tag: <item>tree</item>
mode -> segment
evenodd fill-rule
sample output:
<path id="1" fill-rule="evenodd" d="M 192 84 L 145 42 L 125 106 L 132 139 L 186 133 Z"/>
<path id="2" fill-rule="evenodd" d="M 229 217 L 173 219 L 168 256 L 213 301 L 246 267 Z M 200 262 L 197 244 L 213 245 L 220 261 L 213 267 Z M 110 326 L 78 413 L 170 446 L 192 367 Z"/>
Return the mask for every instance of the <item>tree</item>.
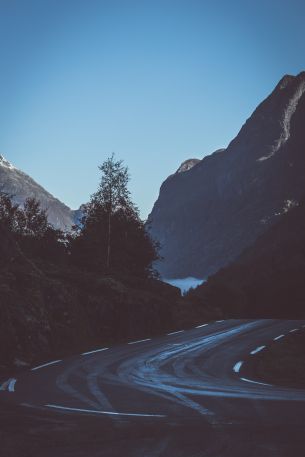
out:
<path id="1" fill-rule="evenodd" d="M 21 235 L 20 243 L 22 247 L 28 255 L 42 258 L 54 262 L 62 262 L 65 256 L 65 252 L 66 248 L 65 243 L 65 234 L 60 230 L 55 228 L 48 222 L 47 215 L 47 210 L 42 208 L 40 202 L 34 198 L 27 198 L 24 204 L 22 214 L 22 226 L 19 231 Z"/>
<path id="2" fill-rule="evenodd" d="M 42 238 L 46 233 L 49 225 L 48 223 L 46 210 L 42 209 L 39 202 L 34 198 L 27 198 L 24 204 L 23 210 L 24 220 L 24 226 L 23 231 L 24 235 L 33 237 Z"/>
<path id="3" fill-rule="evenodd" d="M 84 215 L 71 243 L 71 249 L 72 257 L 78 264 L 100 272 L 122 272 L 145 276 L 150 275 L 152 262 L 158 258 L 157 247 L 152 241 L 146 231 L 144 223 L 140 219 L 138 210 L 131 200 L 130 193 L 128 189 L 129 176 L 127 167 L 123 166 L 123 160 L 116 160 L 113 154 L 98 168 L 101 172 L 101 177 L 98 189 L 92 196 L 90 202 L 84 209 Z"/>
<path id="4" fill-rule="evenodd" d="M 49 225 L 47 219 L 46 210 L 43 210 L 40 206 L 40 202 L 33 198 L 27 198 L 22 208 L 17 203 L 13 203 L 12 196 L 5 193 L 0 193 L 0 220 L 2 224 L 7 227 L 8 230 L 17 235 L 42 238 L 46 232 Z"/>
<path id="5" fill-rule="evenodd" d="M 109 271 L 111 262 L 112 226 L 112 220 L 115 213 L 121 211 L 127 214 L 129 213 L 135 215 L 136 211 L 130 199 L 130 193 L 127 187 L 129 179 L 128 168 L 123 166 L 123 161 L 121 160 L 116 161 L 114 155 L 114 154 L 98 167 L 102 174 L 98 190 L 92 197 L 91 202 L 92 206 L 91 211 L 93 218 L 104 212 L 107 219 L 107 244 L 106 267 Z"/>
<path id="6" fill-rule="evenodd" d="M 47 211 L 41 208 L 40 202 L 33 198 L 27 198 L 24 203 L 23 207 L 13 202 L 12 197 L 4 193 L 0 193 L 0 225 L 9 232 L 18 243 L 24 252 L 31 257 L 40 257 L 46 260 L 57 261 L 63 261 L 66 253 L 66 240 L 63 232 L 55 229 L 52 225 L 48 223 L 47 216 Z"/>
<path id="7" fill-rule="evenodd" d="M 22 225 L 23 211 L 19 208 L 18 204 L 13 203 L 11 196 L 4 192 L 0 192 L 0 223 L 9 231 L 13 233 L 19 233 Z"/>

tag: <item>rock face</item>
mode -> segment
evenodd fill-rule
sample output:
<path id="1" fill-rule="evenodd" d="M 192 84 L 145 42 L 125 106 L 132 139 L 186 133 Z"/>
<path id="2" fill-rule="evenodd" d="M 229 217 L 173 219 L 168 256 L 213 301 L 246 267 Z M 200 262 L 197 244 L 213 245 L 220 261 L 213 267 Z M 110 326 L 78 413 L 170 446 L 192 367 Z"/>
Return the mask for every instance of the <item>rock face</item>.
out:
<path id="1" fill-rule="evenodd" d="M 188 171 L 200 162 L 200 160 L 198 159 L 189 159 L 185 161 L 180 165 L 180 166 L 176 172 L 176 174 L 181 173 L 187 171 Z"/>
<path id="2" fill-rule="evenodd" d="M 260 104 L 243 126 L 237 136 L 229 145 L 227 149 L 219 150 L 204 158 L 189 169 L 182 166 L 182 172 L 173 174 L 162 184 L 159 197 L 149 217 L 151 235 L 161 243 L 161 254 L 165 259 L 156 266 L 160 273 L 167 278 L 193 276 L 204 278 L 236 259 L 243 249 L 250 245 L 284 213 L 297 204 L 303 198 L 305 187 L 305 71 L 296 76 L 285 75 L 270 95 Z"/>
<path id="3" fill-rule="evenodd" d="M 69 230 L 74 223 L 76 213 L 48 192 L 41 186 L 37 183 L 29 176 L 15 167 L 0 154 L 0 191 L 13 196 L 13 199 L 17 204 L 22 205 L 26 199 L 26 198 L 33 197 L 40 201 L 42 208 L 47 209 L 48 221 L 56 228 L 64 230 Z"/>

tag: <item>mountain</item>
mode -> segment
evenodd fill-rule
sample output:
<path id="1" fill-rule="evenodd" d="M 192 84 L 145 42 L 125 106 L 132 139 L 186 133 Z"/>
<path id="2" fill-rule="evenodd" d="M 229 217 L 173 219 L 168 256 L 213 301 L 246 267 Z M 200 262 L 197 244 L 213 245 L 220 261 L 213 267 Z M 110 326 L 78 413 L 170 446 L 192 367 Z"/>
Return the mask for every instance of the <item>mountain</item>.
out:
<path id="1" fill-rule="evenodd" d="M 271 227 L 255 241 L 253 245 L 245 250 L 238 259 L 228 266 L 210 277 L 206 283 L 189 293 L 187 298 L 203 308 L 207 306 L 215 310 L 221 310 L 223 316 L 245 318 L 305 318 L 305 289 L 304 285 L 305 269 L 305 204 L 303 200 L 299 205 L 280 217 L 278 222 Z"/>
<path id="2" fill-rule="evenodd" d="M 73 211 L 68 207 L 48 192 L 41 186 L 37 183 L 29 176 L 15 167 L 0 154 L 0 191 L 13 196 L 13 199 L 17 204 L 22 205 L 26 199 L 26 198 L 33 197 L 40 201 L 42 208 L 46 209 L 49 222 L 56 228 L 64 230 L 69 230 L 78 216 L 78 210 Z"/>
<path id="3" fill-rule="evenodd" d="M 305 189 L 305 71 L 296 76 L 287 75 L 282 78 L 273 91 L 256 109 L 227 148 L 219 150 L 197 162 L 192 162 L 192 167 L 184 167 L 164 181 L 161 187 L 159 196 L 148 219 L 151 235 L 161 243 L 161 254 L 164 259 L 156 265 L 162 276 L 169 278 L 193 276 L 204 278 L 236 259 L 241 252 L 278 220 L 279 216 L 297 205 L 303 196 Z"/>
<path id="4" fill-rule="evenodd" d="M 182 173 L 186 171 L 188 171 L 200 162 L 200 160 L 198 159 L 189 159 L 185 161 L 180 165 L 180 166 L 176 172 L 176 174 Z"/>

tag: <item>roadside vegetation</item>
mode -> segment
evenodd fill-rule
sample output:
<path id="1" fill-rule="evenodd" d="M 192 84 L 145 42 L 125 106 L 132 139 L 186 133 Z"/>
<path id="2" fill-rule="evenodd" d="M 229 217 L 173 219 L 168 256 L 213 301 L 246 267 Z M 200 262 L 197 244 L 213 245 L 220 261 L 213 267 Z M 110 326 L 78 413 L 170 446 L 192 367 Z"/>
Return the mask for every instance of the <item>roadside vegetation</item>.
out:
<path id="1" fill-rule="evenodd" d="M 149 236 L 130 195 L 128 188 L 129 176 L 127 168 L 112 155 L 99 168 L 101 174 L 99 187 L 85 207 L 82 218 L 71 233 L 65 233 L 48 224 L 47 209 L 41 207 L 38 201 L 33 198 L 28 199 L 22 207 L 14 203 L 10 195 L 0 193 L 0 372 L 10 367 L 22 368 L 48 358 L 67 355 L 106 343 L 113 343 L 132 338 L 139 338 L 172 330 L 177 325 L 176 308 L 181 298 L 179 290 L 156 279 L 157 275 L 153 268 L 153 263 L 158 257 L 158 246 Z"/>
<path id="2" fill-rule="evenodd" d="M 101 175 L 98 190 L 92 195 L 89 203 L 83 207 L 83 214 L 78 225 L 74 225 L 73 234 L 54 229 L 47 219 L 47 209 L 41 208 L 40 203 L 34 198 L 28 198 L 23 207 L 12 202 L 12 196 L 2 193 L 0 197 L 0 225 L 18 244 L 26 255 L 34 259 L 42 259 L 57 264 L 64 264 L 76 267 L 86 271 L 109 275 L 126 274 L 144 278 L 150 278 L 158 276 L 152 266 L 154 261 L 158 259 L 158 245 L 150 237 L 145 228 L 145 223 L 140 218 L 138 210 L 132 201 L 128 188 L 129 176 L 127 167 L 112 155 L 99 168 Z"/>

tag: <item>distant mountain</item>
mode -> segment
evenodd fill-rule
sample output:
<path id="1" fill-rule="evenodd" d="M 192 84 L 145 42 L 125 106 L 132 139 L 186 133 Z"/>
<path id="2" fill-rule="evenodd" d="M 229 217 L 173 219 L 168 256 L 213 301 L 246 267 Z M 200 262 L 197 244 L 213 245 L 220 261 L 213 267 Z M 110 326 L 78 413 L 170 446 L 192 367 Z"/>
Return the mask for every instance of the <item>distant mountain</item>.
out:
<path id="1" fill-rule="evenodd" d="M 204 278 L 231 262 L 273 224 L 278 220 L 279 216 L 294 207 L 304 195 L 305 187 L 305 71 L 296 76 L 285 75 L 272 92 L 257 108 L 241 129 L 237 136 L 226 149 L 219 150 L 197 162 L 192 162 L 192 167 L 182 167 L 182 172 L 173 174 L 162 184 L 159 196 L 149 217 L 150 230 L 153 237 L 160 241 L 162 247 L 161 254 L 165 259 L 156 266 L 163 276 L 169 278 L 193 276 Z"/>
<path id="2" fill-rule="evenodd" d="M 230 265 L 210 277 L 206 283 L 189 293 L 188 300 L 193 300 L 197 305 L 201 304 L 203 309 L 207 306 L 211 309 L 220 310 L 224 316 L 232 317 L 259 318 L 305 318 L 305 287 L 304 283 L 305 273 L 305 202 L 301 201 L 300 205 L 280 217 L 278 223 L 269 228 L 264 234 L 259 237 L 253 245 L 245 250 L 239 258 Z"/>
<path id="3" fill-rule="evenodd" d="M 54 227 L 64 230 L 69 230 L 79 216 L 79 210 L 73 211 L 67 206 L 48 192 L 40 185 L 34 181 L 31 177 L 15 167 L 0 154 L 0 191 L 13 196 L 13 201 L 22 206 L 27 197 L 33 197 L 40 201 L 42 207 L 47 210 L 48 220 Z"/>

